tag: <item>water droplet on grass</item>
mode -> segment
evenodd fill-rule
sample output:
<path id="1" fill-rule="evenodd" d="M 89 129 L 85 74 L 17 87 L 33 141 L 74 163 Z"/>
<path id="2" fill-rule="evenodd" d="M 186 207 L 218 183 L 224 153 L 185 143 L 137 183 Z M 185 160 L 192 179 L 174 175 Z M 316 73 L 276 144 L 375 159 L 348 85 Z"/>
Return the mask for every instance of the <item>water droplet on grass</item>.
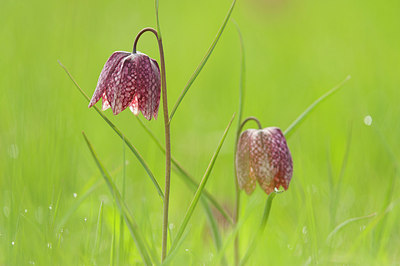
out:
<path id="1" fill-rule="evenodd" d="M 14 246 L 15 244 L 14 240 L 13 242 L 12 240 L 11 245 Z"/>
<path id="2" fill-rule="evenodd" d="M 77 198 L 77 193 L 73 193 L 73 197 L 76 198 Z"/>
<path id="3" fill-rule="evenodd" d="M 368 126 L 371 126 L 372 122 L 372 117 L 369 115 L 368 115 L 364 117 L 364 124 Z"/>

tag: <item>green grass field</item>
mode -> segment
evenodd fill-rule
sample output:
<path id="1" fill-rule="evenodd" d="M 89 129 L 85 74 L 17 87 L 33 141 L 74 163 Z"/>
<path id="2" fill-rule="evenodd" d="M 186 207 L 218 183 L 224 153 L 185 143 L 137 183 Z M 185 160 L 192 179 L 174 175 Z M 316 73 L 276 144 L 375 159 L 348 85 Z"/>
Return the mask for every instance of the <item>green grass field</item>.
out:
<path id="1" fill-rule="evenodd" d="M 267 226 L 247 265 L 394 265 L 400 262 L 399 154 L 400 116 L 400 36 L 399 1 L 238 0 L 232 15 L 243 33 L 246 61 L 244 116 L 257 116 L 264 126 L 276 126 L 285 129 L 315 100 L 348 76 L 352 77 L 340 90 L 314 110 L 288 140 L 294 163 L 294 172 L 289 190 L 275 197 Z M 143 27 L 156 27 L 154 1 L 24 1 L 0 0 L 0 86 L 2 94 L 0 104 L 0 265 L 141 265 L 142 260 L 126 226 L 121 227 L 119 212 L 80 132 L 85 132 L 101 160 L 121 190 L 152 256 L 160 259 L 161 247 L 162 201 L 142 166 L 122 141 L 95 111 L 87 108 L 87 103 L 57 62 L 61 60 L 85 92 L 91 97 L 105 61 L 115 51 L 131 51 L 135 36 Z M 172 154 L 199 183 L 233 113 L 238 111 L 241 52 L 239 38 L 234 24 L 230 20 L 213 53 L 181 104 L 171 124 Z M 212 42 L 230 6 L 230 1 L 160 1 L 159 15 L 166 59 L 169 107 L 172 108 L 185 85 Z M 172 260 L 172 265 L 219 265 L 218 253 L 204 209 L 199 203 L 185 232 L 183 240 Z M 160 184 L 164 188 L 164 155 L 128 109 L 115 117 L 109 109 L 105 114 L 139 150 Z M 229 213 L 233 213 L 235 192 L 233 165 L 236 119 L 216 162 L 206 188 Z M 241 195 L 240 254 L 244 254 L 255 234 L 261 218 L 267 196 L 258 186 L 252 196 Z M 171 176 L 170 231 L 175 236 L 194 194 L 174 171 Z M 227 264 L 233 265 L 233 229 L 215 212 L 221 231 Z M 153 36 L 144 34 L 137 49 L 159 60 L 157 44 Z M 165 138 L 161 111 L 158 120 L 149 122 L 139 116 L 161 141 Z M 364 120 L 368 115 L 373 119 L 369 127 Z"/>

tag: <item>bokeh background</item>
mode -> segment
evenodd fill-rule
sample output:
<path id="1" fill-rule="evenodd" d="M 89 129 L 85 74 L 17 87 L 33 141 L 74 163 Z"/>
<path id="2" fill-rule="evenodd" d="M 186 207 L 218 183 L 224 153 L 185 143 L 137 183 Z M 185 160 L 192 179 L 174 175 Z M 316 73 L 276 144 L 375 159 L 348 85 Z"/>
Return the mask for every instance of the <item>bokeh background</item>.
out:
<path id="1" fill-rule="evenodd" d="M 400 237 L 399 174 L 400 92 L 400 36 L 399 1 L 238 0 L 232 16 L 242 30 L 246 57 L 246 78 L 244 116 L 258 116 L 264 127 L 277 126 L 284 129 L 312 102 L 349 75 L 353 78 L 336 94 L 316 109 L 288 141 L 294 161 L 294 174 L 289 190 L 275 198 L 267 228 L 249 261 L 249 265 L 332 264 L 396 264 L 400 259 Z M 66 265 L 109 264 L 115 213 L 113 202 L 81 134 L 84 130 L 120 188 L 126 162 L 126 199 L 149 246 L 159 254 L 161 242 L 162 203 L 145 172 L 129 150 L 124 151 L 122 142 L 94 110 L 87 108 L 87 104 L 58 64 L 58 59 L 67 67 L 87 94 L 92 95 L 104 63 L 114 50 L 131 50 L 135 34 L 146 26 L 155 27 L 154 3 L 150 1 L 26 1 L 0 0 L 0 89 L 0 265 Z M 172 123 L 172 150 L 174 157 L 199 181 L 232 114 L 237 111 L 241 55 L 238 35 L 233 23 L 229 22 L 214 52 L 182 103 Z M 230 1 L 171 1 L 160 1 L 160 20 L 166 58 L 169 105 L 171 109 L 184 86 L 209 47 L 230 6 Z M 192 264 L 215 263 L 216 251 L 203 209 L 199 205 L 189 225 L 185 239 L 175 259 L 176 264 Z M 164 156 L 128 110 L 115 117 L 107 110 L 107 117 L 123 131 L 141 153 L 163 188 Z M 233 151 L 236 119 L 206 187 L 230 213 L 234 203 Z M 245 251 L 259 223 L 267 196 L 259 187 L 251 197 L 242 194 L 241 254 Z M 176 233 L 194 192 L 173 172 L 172 177 L 170 212 L 171 233 Z M 141 260 L 126 229 L 120 264 L 140 264 Z M 137 49 L 159 60 L 156 43 L 152 34 L 144 34 Z M 102 232 L 99 244 L 95 244 L 99 206 L 104 201 Z M 145 123 L 163 140 L 162 113 L 158 120 Z M 234 261 L 231 241 L 226 252 L 229 264 Z M 221 220 L 224 238 L 231 234 L 231 229 Z M 346 221 L 350 221 L 328 238 L 337 226 Z"/>

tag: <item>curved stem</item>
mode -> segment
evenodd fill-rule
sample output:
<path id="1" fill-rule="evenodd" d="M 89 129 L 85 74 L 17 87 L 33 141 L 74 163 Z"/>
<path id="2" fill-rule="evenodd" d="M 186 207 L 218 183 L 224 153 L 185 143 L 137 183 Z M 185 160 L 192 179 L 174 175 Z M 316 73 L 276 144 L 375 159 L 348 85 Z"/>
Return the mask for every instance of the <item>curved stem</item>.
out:
<path id="1" fill-rule="evenodd" d="M 241 131 L 246 123 L 253 120 L 254 121 L 257 123 L 259 129 L 262 129 L 262 126 L 260 122 L 256 117 L 250 116 L 251 117 L 247 117 L 241 124 L 237 133 L 238 133 L 239 136 Z"/>
<path id="2" fill-rule="evenodd" d="M 165 171 L 165 185 L 163 207 L 163 215 L 162 238 L 162 253 L 161 260 L 164 261 L 167 253 L 168 222 L 169 199 L 170 189 L 171 158 L 170 131 L 169 117 L 167 96 L 166 81 L 165 64 L 163 46 L 161 36 L 157 34 L 156 30 L 152 28 L 145 28 L 140 31 L 136 37 L 133 47 L 133 53 L 136 53 L 136 49 L 137 43 L 139 39 L 142 34 L 148 31 L 152 32 L 156 37 L 158 42 L 160 58 L 161 68 L 162 94 L 164 119 L 165 135 L 166 164 Z"/>

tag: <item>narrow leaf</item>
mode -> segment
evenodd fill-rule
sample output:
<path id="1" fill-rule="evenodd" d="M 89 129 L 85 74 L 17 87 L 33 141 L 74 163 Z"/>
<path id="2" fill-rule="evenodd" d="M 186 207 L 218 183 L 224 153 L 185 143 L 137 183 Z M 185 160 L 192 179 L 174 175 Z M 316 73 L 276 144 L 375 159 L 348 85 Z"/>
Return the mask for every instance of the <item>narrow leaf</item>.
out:
<path id="1" fill-rule="evenodd" d="M 110 255 L 110 260 L 109 265 L 115 265 L 115 255 L 116 249 L 115 245 L 116 241 L 116 210 L 114 205 L 113 214 L 113 230 L 111 242 Z"/>
<path id="2" fill-rule="evenodd" d="M 214 241 L 216 248 L 217 251 L 221 250 L 222 244 L 221 236 L 220 233 L 217 222 L 211 210 L 204 197 L 201 197 L 200 199 L 203 206 L 205 210 L 206 215 L 209 222 Z M 224 256 L 222 260 L 222 265 L 227 265 L 227 262 L 225 256 Z"/>
<path id="3" fill-rule="evenodd" d="M 202 179 L 196 192 L 188 209 L 186 212 L 184 219 L 180 227 L 171 247 L 170 252 L 172 252 L 175 248 L 177 244 L 182 236 L 189 221 L 199 200 L 202 193 L 210 175 L 222 146 L 226 138 L 228 132 L 235 116 L 234 114 L 226 128 L 224 133 L 212 158 L 206 171 Z"/>
<path id="4" fill-rule="evenodd" d="M 295 131 L 298 127 L 317 105 L 327 98 L 332 95 L 340 89 L 351 77 L 350 75 L 349 75 L 341 82 L 333 88 L 327 92 L 315 101 L 298 117 L 297 118 L 284 132 L 285 137 L 288 139 Z"/>
<path id="5" fill-rule="evenodd" d="M 171 121 L 178 107 L 182 101 L 187 92 L 203 68 L 214 49 L 219 40 L 220 36 L 221 36 L 230 17 L 236 2 L 236 0 L 233 0 L 233 1 L 229 10 L 219 30 L 212 43 L 207 52 L 199 64 L 195 71 L 190 78 L 178 99 L 174 107 L 171 112 L 169 121 L 170 120 L 171 123 Z"/>
<path id="6" fill-rule="evenodd" d="M 356 221 L 362 220 L 365 219 L 371 218 L 377 215 L 376 211 L 375 213 L 374 213 L 364 216 L 359 217 L 351 218 L 343 222 L 337 226 L 335 228 L 328 236 L 327 239 L 328 243 L 336 233 L 340 230 L 347 225 Z"/>
<path id="7" fill-rule="evenodd" d="M 83 131 L 82 133 L 90 151 L 103 177 L 116 203 L 121 214 L 122 214 L 126 224 L 129 229 L 144 263 L 147 265 L 151 265 L 152 263 L 145 247 L 145 244 L 140 235 L 138 229 L 138 227 L 129 211 L 129 210 L 122 198 L 120 193 L 112 180 L 112 179 L 103 165 L 98 158 L 91 144 Z"/>
<path id="8" fill-rule="evenodd" d="M 189 187 L 195 190 L 197 189 L 198 185 L 194 178 L 190 175 L 188 171 L 184 169 L 178 161 L 173 157 L 172 156 L 171 160 L 174 167 L 173 169 L 177 172 L 182 179 Z M 207 198 L 210 202 L 224 217 L 232 226 L 233 222 L 231 216 L 227 214 L 223 207 L 219 204 L 213 195 L 209 193 L 206 189 L 204 189 L 202 195 L 203 196 Z M 164 147 L 151 130 L 141 119 L 137 117 L 137 119 L 143 128 L 153 140 L 156 144 L 159 149 L 165 154 L 165 149 Z"/>
<path id="9" fill-rule="evenodd" d="M 64 215 L 60 220 L 57 225 L 55 231 L 58 232 L 61 230 L 61 229 L 66 223 L 71 216 L 78 208 L 84 200 L 96 190 L 102 183 L 100 179 L 99 181 L 92 185 L 87 191 L 77 198 L 75 203 L 66 211 Z"/>
<path id="10" fill-rule="evenodd" d="M 245 65 L 245 51 L 243 38 L 239 27 L 235 20 L 232 19 L 238 33 L 239 38 L 240 42 L 241 57 L 240 68 L 239 90 L 239 98 L 238 115 L 238 119 L 237 132 L 239 131 L 242 120 L 243 106 L 244 99 L 245 79 L 246 70 Z"/>
<path id="11" fill-rule="evenodd" d="M 143 158 L 137 150 L 119 129 L 111 122 L 97 106 L 93 106 L 97 112 L 107 123 L 116 133 L 126 144 L 130 149 L 139 161 L 144 168 L 154 185 L 155 186 L 158 193 L 163 200 L 164 196 L 161 188 L 158 183 L 153 174 L 146 163 Z M 64 65 L 59 61 L 58 62 L 60 65 L 64 70 L 76 87 L 89 103 L 90 99 L 86 94 L 80 87 L 72 76 Z"/>
<path id="12" fill-rule="evenodd" d="M 102 232 L 103 214 L 103 201 L 101 201 L 99 209 L 98 220 L 97 218 L 96 234 L 95 241 L 92 253 L 92 260 L 95 265 L 95 257 L 96 256 L 98 251 L 99 251 L 100 244 Z"/>

